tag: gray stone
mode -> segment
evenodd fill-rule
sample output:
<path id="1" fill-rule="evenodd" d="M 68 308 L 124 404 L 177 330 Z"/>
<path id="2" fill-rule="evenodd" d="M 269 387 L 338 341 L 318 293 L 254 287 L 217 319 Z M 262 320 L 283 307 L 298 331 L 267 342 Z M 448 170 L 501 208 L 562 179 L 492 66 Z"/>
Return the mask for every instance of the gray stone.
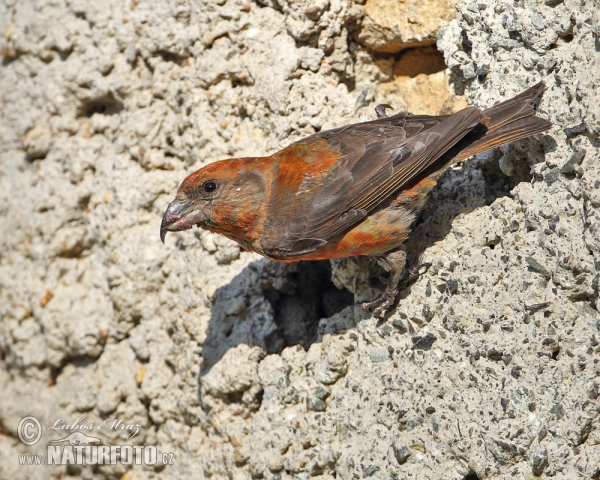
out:
<path id="1" fill-rule="evenodd" d="M 495 0 L 459 1 L 457 18 L 436 37 L 453 77 L 471 105 L 491 106 L 542 80 L 547 85 L 538 113 L 555 124 L 550 131 L 463 162 L 442 175 L 406 245 L 411 266 L 427 261 L 432 266 L 401 292 L 398 304 L 386 320 L 376 320 L 352 304 L 380 294 L 368 281 L 381 273 L 368 258 L 336 260 L 318 275 L 304 264 L 277 264 L 245 251 L 223 237 L 195 230 L 169 235 L 164 247 L 157 236 L 161 216 L 184 176 L 215 159 L 267 154 L 316 131 L 374 117 L 368 89 L 391 78 L 393 59 L 374 56 L 347 41 L 361 27 L 362 1 L 219 0 L 104 2 L 0 1 L 0 105 L 0 351 L 0 468 L 3 478 L 238 478 L 396 478 L 422 476 L 460 480 L 472 474 L 483 480 L 541 475 L 550 478 L 593 478 L 600 464 L 598 328 L 600 235 L 600 68 L 597 50 L 599 16 L 593 0 Z M 110 416 L 141 427 L 131 439 L 127 430 L 97 433 L 108 445 L 153 445 L 174 455 L 174 463 L 159 471 L 137 465 L 24 468 L 15 462 L 20 454 L 43 454 L 54 432 L 47 430 L 37 446 L 27 447 L 17 440 L 19 420 L 33 414 L 46 427 L 56 418 L 102 422 Z M 335 303 L 337 287 L 350 291 L 354 301 Z M 319 284 L 311 303 L 300 293 Z"/>

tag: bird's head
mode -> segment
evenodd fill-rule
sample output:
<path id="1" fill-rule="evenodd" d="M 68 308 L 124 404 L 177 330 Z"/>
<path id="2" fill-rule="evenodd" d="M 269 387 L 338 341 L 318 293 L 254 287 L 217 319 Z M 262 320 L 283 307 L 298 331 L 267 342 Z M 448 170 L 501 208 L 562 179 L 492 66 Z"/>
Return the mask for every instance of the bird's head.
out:
<path id="1" fill-rule="evenodd" d="M 162 219 L 160 230 L 160 237 L 163 244 L 167 232 L 174 232 L 189 229 L 195 225 L 225 234 L 238 230 L 241 237 L 242 231 L 255 219 L 256 205 L 261 199 L 259 194 L 264 193 L 264 180 L 261 174 L 259 158 L 233 158 L 212 163 L 187 176 L 179 187 L 175 198 L 169 205 Z"/>

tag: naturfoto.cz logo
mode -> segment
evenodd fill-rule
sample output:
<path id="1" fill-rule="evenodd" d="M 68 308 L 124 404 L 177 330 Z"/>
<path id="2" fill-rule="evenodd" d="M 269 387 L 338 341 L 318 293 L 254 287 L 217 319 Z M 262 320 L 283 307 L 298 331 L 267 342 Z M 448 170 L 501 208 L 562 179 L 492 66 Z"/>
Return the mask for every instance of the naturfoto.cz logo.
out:
<path id="1" fill-rule="evenodd" d="M 75 431 L 61 438 L 50 440 L 46 446 L 46 456 L 40 455 L 19 455 L 19 464 L 24 465 L 127 465 L 145 465 L 149 466 L 164 465 L 170 465 L 174 463 L 174 454 L 166 452 L 159 454 L 157 447 L 153 445 L 142 446 L 134 445 L 103 445 L 101 438 L 85 434 L 80 431 Z M 28 446 L 32 446 L 39 442 L 43 431 L 41 424 L 37 418 L 32 416 L 22 418 L 17 428 L 18 436 L 22 443 Z M 74 424 L 69 425 L 62 419 L 57 419 L 48 430 L 64 430 L 76 428 L 88 431 L 94 429 L 93 422 L 89 424 L 82 423 L 85 417 L 81 415 Z M 123 429 L 132 431 L 128 438 L 135 436 L 139 431 L 140 425 L 135 425 L 133 430 L 127 427 L 131 425 L 117 419 L 111 419 L 106 421 L 104 426 L 96 426 L 95 431 Z"/>

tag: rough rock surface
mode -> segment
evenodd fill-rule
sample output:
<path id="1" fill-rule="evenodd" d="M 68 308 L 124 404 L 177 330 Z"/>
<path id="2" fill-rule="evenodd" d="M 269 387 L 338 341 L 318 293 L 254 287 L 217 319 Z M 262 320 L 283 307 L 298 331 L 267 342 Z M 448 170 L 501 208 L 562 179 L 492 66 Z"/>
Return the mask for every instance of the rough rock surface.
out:
<path id="1" fill-rule="evenodd" d="M 437 31 L 455 17 L 455 0 L 366 0 L 364 7 L 364 16 L 361 22 L 361 28 L 355 31 L 354 37 L 361 43 L 375 51 L 393 53 L 398 52 L 406 48 L 434 44 Z"/>
<path id="2" fill-rule="evenodd" d="M 384 57 L 379 63 L 380 67 L 387 75 L 381 78 L 382 82 L 372 86 L 366 90 L 369 101 L 374 100 L 375 104 L 392 104 L 396 109 L 433 115 L 453 113 L 467 106 L 460 82 L 446 69 L 443 54 L 433 46 L 408 49 L 391 58 Z M 367 51 L 359 51 L 357 55 L 369 58 Z"/>
<path id="3" fill-rule="evenodd" d="M 411 258 L 433 263 L 428 271 L 401 294 L 400 304 L 385 321 L 377 321 L 353 306 L 354 301 L 374 297 L 380 272 L 365 259 L 290 265 L 275 264 L 243 251 L 219 236 L 192 230 L 170 236 L 163 247 L 157 235 L 162 213 L 185 173 L 217 158 L 268 153 L 313 131 L 371 116 L 374 85 L 392 80 L 394 58 L 376 55 L 348 40 L 362 17 L 362 7 L 342 0 L 303 2 L 260 0 L 88 2 L 84 1 L 6 0 L 0 4 L 3 64 L 0 68 L 0 407 L 0 478 L 315 478 L 428 478 L 432 479 L 593 478 L 600 477 L 600 325 L 598 289 L 600 265 L 600 113 L 599 16 L 594 1 L 483 0 L 458 4 L 458 18 L 437 36 L 456 85 L 463 85 L 469 102 L 487 107 L 542 79 L 549 85 L 539 111 L 556 124 L 549 133 L 470 160 L 445 173 L 409 243 Z M 173 452 L 173 466 L 19 466 L 18 454 L 43 453 L 47 442 L 66 435 L 45 428 L 40 443 L 27 448 L 16 437 L 20 418 L 33 414 L 47 427 L 57 418 L 97 425 L 112 417 L 139 426 L 139 433 L 104 429 L 96 434 L 107 444 L 157 445 L 160 452 Z"/>

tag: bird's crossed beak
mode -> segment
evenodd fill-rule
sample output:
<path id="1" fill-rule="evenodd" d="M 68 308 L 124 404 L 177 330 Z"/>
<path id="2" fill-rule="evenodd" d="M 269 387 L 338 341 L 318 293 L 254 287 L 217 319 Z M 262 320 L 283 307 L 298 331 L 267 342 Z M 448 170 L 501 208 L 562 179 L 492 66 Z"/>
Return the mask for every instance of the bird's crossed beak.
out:
<path id="1" fill-rule="evenodd" d="M 161 242 L 164 244 L 165 237 L 168 232 L 174 232 L 189 229 L 201 221 L 202 217 L 201 213 L 195 208 L 191 202 L 176 199 L 170 203 L 164 215 L 161 223 L 160 234 Z"/>

